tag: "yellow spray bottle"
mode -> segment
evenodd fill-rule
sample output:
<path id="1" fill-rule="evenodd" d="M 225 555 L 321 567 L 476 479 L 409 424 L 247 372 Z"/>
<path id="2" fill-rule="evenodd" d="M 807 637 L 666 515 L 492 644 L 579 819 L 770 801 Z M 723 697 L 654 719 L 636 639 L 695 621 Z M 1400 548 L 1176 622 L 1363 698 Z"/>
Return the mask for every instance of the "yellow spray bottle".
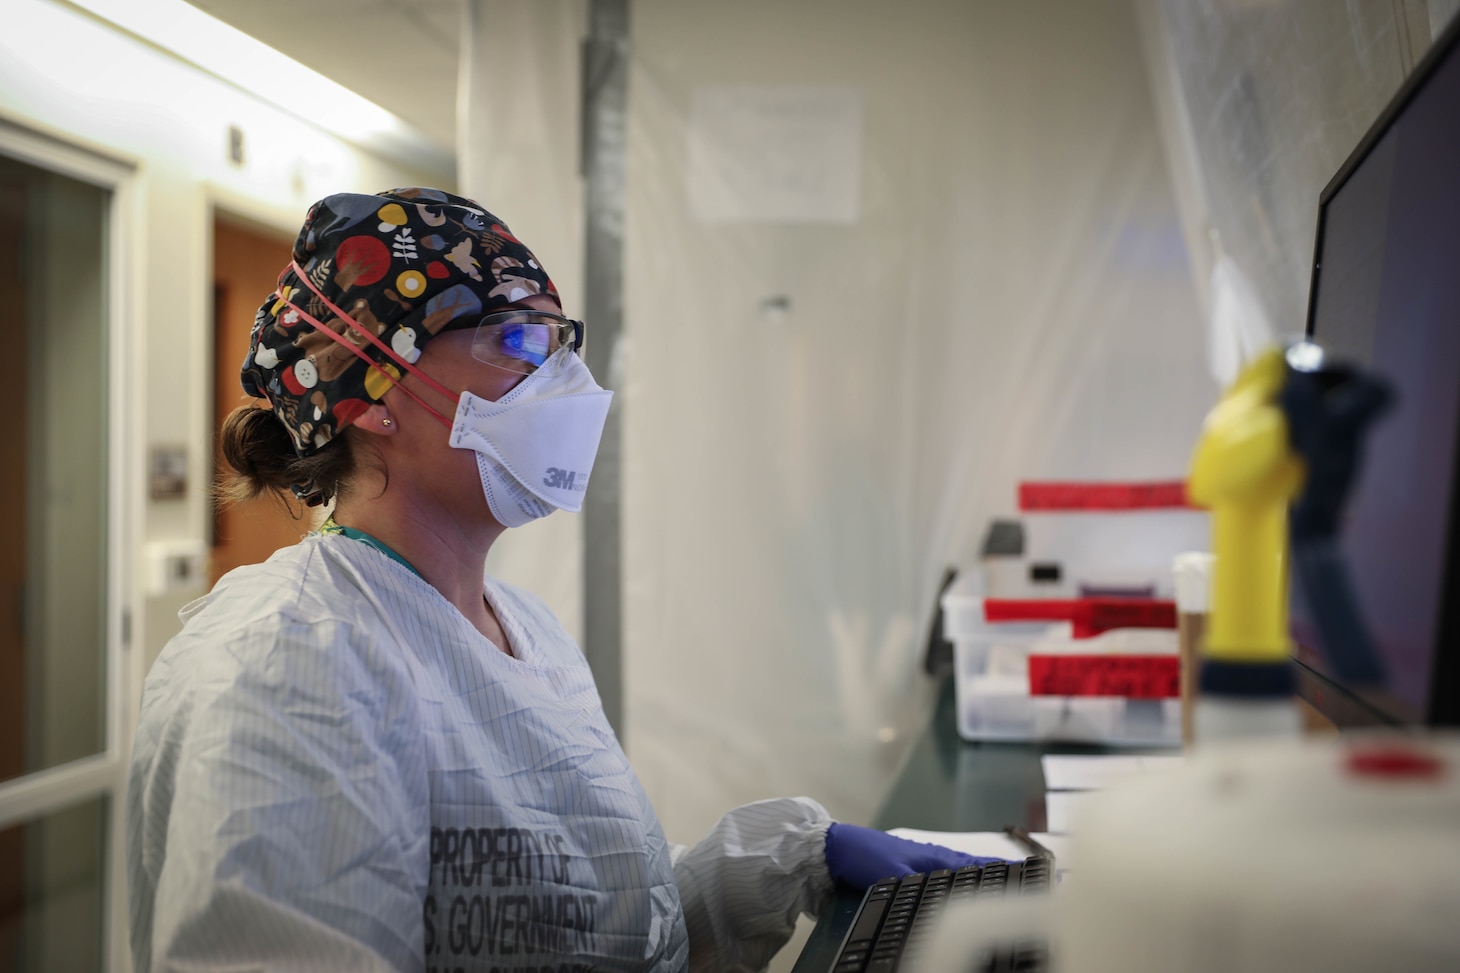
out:
<path id="1" fill-rule="evenodd" d="M 1293 699 L 1293 676 L 1287 614 L 1287 515 L 1289 503 L 1300 493 L 1305 477 L 1304 463 L 1290 445 L 1288 421 L 1278 400 L 1288 373 L 1282 352 L 1274 347 L 1247 365 L 1209 414 L 1192 458 L 1188 487 L 1192 501 L 1211 510 L 1214 562 L 1210 609 L 1194 729 L 1196 742 L 1248 736 L 1296 734 L 1300 720 Z"/>

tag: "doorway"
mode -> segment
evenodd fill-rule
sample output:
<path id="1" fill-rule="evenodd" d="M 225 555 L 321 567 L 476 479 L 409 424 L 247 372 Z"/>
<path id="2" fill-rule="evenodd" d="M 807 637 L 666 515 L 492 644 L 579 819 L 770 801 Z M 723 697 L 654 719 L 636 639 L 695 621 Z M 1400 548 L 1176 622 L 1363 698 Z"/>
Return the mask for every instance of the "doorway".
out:
<path id="1" fill-rule="evenodd" d="M 0 293 L 5 294 L 11 368 L 0 396 L 0 611 L 0 973 L 34 970 L 101 970 L 115 954 L 122 881 L 116 866 L 128 682 L 122 661 L 128 594 L 123 578 L 126 460 L 117 446 L 125 432 L 130 386 L 118 363 L 126 361 L 118 252 L 129 210 L 118 199 L 130 194 L 131 171 L 13 128 L 0 126 Z"/>
<path id="2" fill-rule="evenodd" d="M 216 446 L 223 421 L 233 409 L 250 403 L 240 388 L 239 371 L 247 353 L 256 311 L 275 289 L 280 271 L 289 262 L 294 238 L 223 213 L 215 213 L 213 230 L 214 384 L 214 471 L 228 471 Z M 209 571 L 209 586 L 235 567 L 264 561 L 278 549 L 296 543 L 302 534 L 316 526 L 311 510 L 296 502 L 266 495 L 246 503 L 228 506 L 214 500 Z"/>

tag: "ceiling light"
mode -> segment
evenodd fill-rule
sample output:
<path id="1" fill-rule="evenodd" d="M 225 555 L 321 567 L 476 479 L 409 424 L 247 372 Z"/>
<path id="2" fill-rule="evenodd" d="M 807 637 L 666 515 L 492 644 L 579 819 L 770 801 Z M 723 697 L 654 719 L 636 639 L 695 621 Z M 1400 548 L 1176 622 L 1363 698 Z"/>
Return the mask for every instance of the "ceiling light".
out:
<path id="1" fill-rule="evenodd" d="M 182 0 L 65 0 L 70 3 L 246 91 L 347 140 L 408 165 L 444 174 L 455 173 L 453 153 L 400 117 L 273 48 Z"/>

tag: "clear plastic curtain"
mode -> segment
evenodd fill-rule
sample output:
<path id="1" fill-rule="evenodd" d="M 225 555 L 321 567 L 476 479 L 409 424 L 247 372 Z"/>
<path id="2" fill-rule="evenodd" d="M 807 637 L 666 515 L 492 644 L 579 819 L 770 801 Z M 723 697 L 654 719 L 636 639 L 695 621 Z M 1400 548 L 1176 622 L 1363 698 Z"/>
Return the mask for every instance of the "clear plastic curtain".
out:
<path id="1" fill-rule="evenodd" d="M 865 0 L 634 0 L 628 160 L 627 336 L 617 374 L 624 405 L 626 739 L 633 759 L 675 840 L 693 840 L 727 806 L 771 794 L 811 793 L 848 821 L 870 818 L 931 698 L 918 664 L 944 566 L 971 563 L 988 518 L 1014 513 L 1014 484 L 1024 478 L 1179 476 L 1215 388 L 1207 352 L 1212 273 L 1221 248 L 1279 335 L 1301 329 L 1318 193 L 1455 10 L 1460 0 L 1039 0 L 1016 3 L 910 0 L 893 8 Z M 582 8 L 571 0 L 472 0 L 483 12 L 473 111 L 465 115 L 463 188 L 493 205 L 553 266 L 571 313 L 581 309 L 581 220 L 574 113 Z M 690 151 L 696 100 L 745 88 L 830 89 L 855 99 L 860 119 L 855 216 L 836 222 L 709 218 L 693 204 Z M 493 554 L 493 571 L 545 594 L 573 631 L 580 629 L 578 518 L 560 517 L 518 533 Z M 526 25 L 531 43 L 495 41 Z"/>
<path id="2" fill-rule="evenodd" d="M 584 6 L 576 0 L 463 0 L 462 68 L 458 100 L 458 189 L 486 206 L 528 244 L 551 274 L 569 316 L 583 314 L 583 192 L 579 177 L 579 43 L 585 29 Z M 582 640 L 582 518 L 561 513 L 507 532 L 494 546 L 486 566 L 489 574 L 531 590 L 549 603 L 568 632 Z"/>
<path id="3" fill-rule="evenodd" d="M 870 820 L 932 699 L 920 662 L 944 567 L 971 563 L 990 517 L 1013 514 L 1019 479 L 1180 477 L 1215 388 L 1204 363 L 1204 327 L 1148 88 L 1135 12 L 1127 1 L 995 3 L 913 0 L 892 7 L 867 0 L 635 0 L 630 97 L 624 374 L 626 735 L 629 752 L 674 840 L 694 840 L 728 806 L 775 794 L 811 794 L 844 820 Z M 706 208 L 701 202 L 707 104 L 821 97 L 857 128 L 856 166 L 829 166 L 826 180 L 855 180 L 855 206 L 815 217 L 782 198 L 784 212 Z M 777 119 L 762 112 L 759 130 L 729 134 L 777 153 Z"/>
<path id="4" fill-rule="evenodd" d="M 1459 7 L 1460 0 L 1276 0 L 1142 0 L 1138 3 L 1162 127 L 1181 191 L 1180 207 L 1194 258 L 1198 286 L 1219 310 L 1222 297 L 1250 286 L 1258 305 L 1249 316 L 1263 315 L 1279 339 L 1301 336 L 1305 321 L 1319 194 Z M 1235 269 L 1239 286 L 1235 289 L 1222 285 Z M 1234 336 L 1213 335 L 1218 346 Z M 1222 327 L 1220 312 L 1212 324 Z"/>

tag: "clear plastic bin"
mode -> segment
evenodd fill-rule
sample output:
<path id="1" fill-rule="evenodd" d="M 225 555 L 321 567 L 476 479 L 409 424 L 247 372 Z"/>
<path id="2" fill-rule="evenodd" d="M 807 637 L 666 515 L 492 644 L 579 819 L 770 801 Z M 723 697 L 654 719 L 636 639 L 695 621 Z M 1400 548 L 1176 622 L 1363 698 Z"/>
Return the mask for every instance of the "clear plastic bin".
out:
<path id="1" fill-rule="evenodd" d="M 1069 622 L 987 623 L 983 616 L 983 601 L 974 578 L 963 575 L 943 594 L 944 634 L 954 644 L 958 734 L 967 740 L 1052 740 L 1138 746 L 1181 745 L 1181 703 L 1179 698 L 1133 699 L 1117 696 L 1035 696 L 1030 693 L 1029 659 L 1031 655 L 1179 655 L 1175 630 L 1119 629 L 1089 639 L 1073 640 Z"/>

